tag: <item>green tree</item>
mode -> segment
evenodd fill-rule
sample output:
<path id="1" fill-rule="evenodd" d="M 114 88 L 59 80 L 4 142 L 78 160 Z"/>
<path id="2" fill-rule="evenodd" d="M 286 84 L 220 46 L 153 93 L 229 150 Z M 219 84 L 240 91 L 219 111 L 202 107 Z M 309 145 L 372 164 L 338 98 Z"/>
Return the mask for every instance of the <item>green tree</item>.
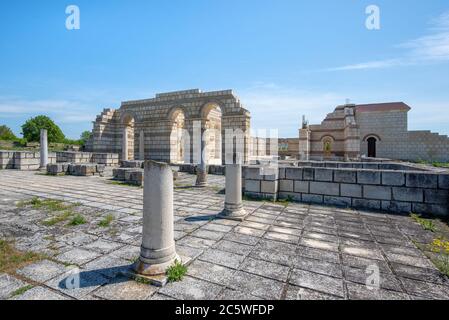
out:
<path id="1" fill-rule="evenodd" d="M 88 131 L 84 131 L 84 133 L 83 131 L 80 137 L 80 140 L 83 146 L 84 145 L 85 145 L 92 135 L 92 132 Z"/>
<path id="2" fill-rule="evenodd" d="M 1 125 L 0 128 L 0 140 L 16 140 L 17 138 L 14 134 L 10 128 L 5 125 Z"/>
<path id="3" fill-rule="evenodd" d="M 48 132 L 48 141 L 51 143 L 64 143 L 65 137 L 62 131 L 50 118 L 46 116 L 41 115 L 30 119 L 22 125 L 22 133 L 25 139 L 31 142 L 38 142 L 40 139 L 40 130 L 45 128 Z"/>

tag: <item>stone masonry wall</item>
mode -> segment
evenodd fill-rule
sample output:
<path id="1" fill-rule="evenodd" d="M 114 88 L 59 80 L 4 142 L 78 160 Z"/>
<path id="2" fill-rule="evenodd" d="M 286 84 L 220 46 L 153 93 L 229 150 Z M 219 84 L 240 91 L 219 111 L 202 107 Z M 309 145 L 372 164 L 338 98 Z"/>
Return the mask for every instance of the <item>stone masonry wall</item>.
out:
<path id="1" fill-rule="evenodd" d="M 368 155 L 368 145 L 367 138 L 373 136 L 378 140 L 376 143 L 376 156 L 384 158 L 407 160 L 417 161 L 415 160 L 438 161 L 445 162 L 449 161 L 449 139 L 446 135 L 441 135 L 427 131 L 408 131 L 407 111 L 403 110 L 392 110 L 394 111 L 371 112 L 360 112 L 356 114 L 357 123 L 360 127 L 361 145 L 360 147 L 362 155 Z"/>
<path id="2" fill-rule="evenodd" d="M 412 212 L 445 216 L 449 215 L 449 173 L 442 173 L 410 171 L 354 169 L 320 168 L 305 167 L 301 168 L 279 168 L 278 172 L 271 175 L 262 175 L 259 167 L 245 167 L 244 172 L 244 186 L 246 195 L 273 199 L 290 197 L 295 200 L 301 202 L 386 211 L 398 213 L 407 213 Z"/>
<path id="3" fill-rule="evenodd" d="M 40 165 L 40 152 L 24 151 L 0 151 L 0 169 L 6 169 L 29 170 L 35 170 L 39 169 Z M 56 153 L 49 152 L 48 159 L 49 163 L 56 163 Z"/>

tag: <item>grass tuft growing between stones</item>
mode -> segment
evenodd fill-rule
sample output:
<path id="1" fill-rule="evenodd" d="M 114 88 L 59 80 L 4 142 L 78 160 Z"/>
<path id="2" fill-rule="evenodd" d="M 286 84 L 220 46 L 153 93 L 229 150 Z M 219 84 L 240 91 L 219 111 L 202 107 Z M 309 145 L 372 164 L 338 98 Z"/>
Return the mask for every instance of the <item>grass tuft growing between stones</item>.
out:
<path id="1" fill-rule="evenodd" d="M 82 225 L 87 223 L 86 219 L 82 216 L 82 215 L 78 214 L 74 216 L 68 224 L 70 226 L 75 226 Z"/>
<path id="2" fill-rule="evenodd" d="M 175 261 L 175 263 L 167 269 L 166 273 L 169 282 L 174 282 L 181 281 L 187 272 L 187 267 L 180 262 L 179 261 Z"/>
<path id="3" fill-rule="evenodd" d="M 12 243 L 8 241 L 4 240 L 0 240 L 0 273 L 12 273 L 16 270 L 26 266 L 27 265 L 45 259 L 45 255 L 32 252 L 22 252 L 16 249 Z"/>
<path id="4" fill-rule="evenodd" d="M 422 226 L 424 230 L 426 230 L 434 232 L 436 231 L 436 227 L 434 222 L 433 221 L 429 219 L 425 219 L 420 216 L 422 215 L 414 214 L 413 213 L 410 215 L 413 220 L 414 220 Z"/>
<path id="5" fill-rule="evenodd" d="M 11 294 L 11 297 L 14 297 L 19 296 L 23 294 L 27 291 L 33 288 L 33 286 L 32 285 L 28 285 L 18 289 Z"/>
<path id="6" fill-rule="evenodd" d="M 47 199 L 42 199 L 35 197 L 30 200 L 22 201 L 16 205 L 20 208 L 31 206 L 33 209 L 46 211 L 51 214 L 48 218 L 42 221 L 41 223 L 46 226 L 53 226 L 59 223 L 67 221 L 72 217 L 72 221 L 68 224 L 73 226 L 86 223 L 86 221 L 79 223 L 81 220 L 74 210 L 75 208 L 80 206 L 80 203 L 67 203 L 63 201 L 59 200 Z"/>
<path id="7" fill-rule="evenodd" d="M 120 181 L 114 180 L 109 181 L 108 183 L 113 185 L 124 186 L 138 188 L 142 188 L 144 187 L 136 184 Z"/>
<path id="8" fill-rule="evenodd" d="M 101 220 L 98 224 L 98 226 L 105 228 L 110 226 L 111 224 L 114 220 L 114 215 L 110 214 L 109 214 Z"/>

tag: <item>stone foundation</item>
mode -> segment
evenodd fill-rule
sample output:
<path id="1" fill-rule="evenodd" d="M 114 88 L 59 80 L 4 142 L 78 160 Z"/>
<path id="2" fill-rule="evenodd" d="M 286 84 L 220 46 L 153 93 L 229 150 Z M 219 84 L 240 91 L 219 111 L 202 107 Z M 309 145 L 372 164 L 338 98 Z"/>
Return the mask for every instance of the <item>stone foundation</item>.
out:
<path id="1" fill-rule="evenodd" d="M 102 164 L 90 163 L 75 164 L 69 163 L 58 163 L 54 164 L 47 164 L 47 173 L 51 175 L 65 175 L 84 176 L 103 175 L 106 166 Z"/>
<path id="2" fill-rule="evenodd" d="M 244 172 L 244 185 L 245 195 L 274 200 L 278 198 L 288 198 L 300 202 L 386 211 L 397 213 L 410 213 L 410 212 L 443 216 L 449 215 L 449 172 L 437 171 L 431 172 L 403 170 L 372 170 L 368 169 L 320 168 L 309 167 L 297 168 L 293 167 L 281 168 L 272 175 L 261 175 L 261 167 L 245 167 Z"/>
<path id="3" fill-rule="evenodd" d="M 40 152 L 22 151 L 0 151 L 0 169 L 6 169 L 29 170 L 38 170 L 40 166 Z M 56 153 L 48 153 L 48 159 L 49 163 L 56 163 Z"/>

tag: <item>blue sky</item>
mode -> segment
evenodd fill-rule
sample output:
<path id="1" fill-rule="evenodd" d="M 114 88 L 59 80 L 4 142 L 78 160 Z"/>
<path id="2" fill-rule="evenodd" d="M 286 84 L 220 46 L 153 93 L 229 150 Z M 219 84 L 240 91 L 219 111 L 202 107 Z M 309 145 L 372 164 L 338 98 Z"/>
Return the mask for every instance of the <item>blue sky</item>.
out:
<path id="1" fill-rule="evenodd" d="M 17 1 L 0 4 L 0 124 L 7 124 L 19 135 L 21 124 L 32 115 L 45 114 L 50 115 L 70 138 L 77 138 L 82 131 L 91 129 L 93 119 L 106 107 L 119 107 L 121 101 L 151 97 L 158 92 L 197 88 L 204 90 L 233 89 L 252 114 L 252 128 L 257 129 L 279 128 L 281 137 L 296 137 L 301 115 L 306 114 L 311 123 L 319 123 L 325 115 L 348 98 L 355 103 L 403 101 L 412 107 L 409 117 L 409 128 L 413 130 L 430 130 L 449 135 L 449 5 L 447 0 L 389 0 L 385 1 L 327 0 L 304 1 L 296 0 L 192 0 L 102 1 L 98 0 L 48 1 Z M 365 8 L 372 3 L 380 7 L 381 29 L 370 31 L 365 26 Z M 69 31 L 65 27 L 66 7 L 73 4 L 81 9 L 81 29 Z"/>

